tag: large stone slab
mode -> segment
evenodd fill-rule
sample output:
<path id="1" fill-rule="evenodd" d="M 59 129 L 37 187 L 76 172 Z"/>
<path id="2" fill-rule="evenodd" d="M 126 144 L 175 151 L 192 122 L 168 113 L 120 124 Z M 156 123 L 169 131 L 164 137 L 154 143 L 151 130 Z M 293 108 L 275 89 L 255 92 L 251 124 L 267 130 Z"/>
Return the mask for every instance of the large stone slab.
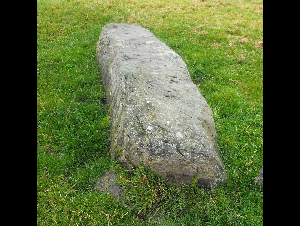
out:
<path id="1" fill-rule="evenodd" d="M 180 185 L 194 182 L 198 185 L 207 188 L 216 188 L 219 183 L 225 183 L 227 178 L 224 166 L 219 154 L 213 117 L 212 112 L 206 101 L 192 81 L 186 65 L 180 56 L 159 40 L 149 30 L 137 25 L 111 23 L 103 28 L 97 44 L 97 57 L 109 107 L 111 123 L 110 136 L 111 143 L 110 152 L 111 157 L 117 159 L 127 168 L 138 166 L 142 164 L 165 179 Z"/>

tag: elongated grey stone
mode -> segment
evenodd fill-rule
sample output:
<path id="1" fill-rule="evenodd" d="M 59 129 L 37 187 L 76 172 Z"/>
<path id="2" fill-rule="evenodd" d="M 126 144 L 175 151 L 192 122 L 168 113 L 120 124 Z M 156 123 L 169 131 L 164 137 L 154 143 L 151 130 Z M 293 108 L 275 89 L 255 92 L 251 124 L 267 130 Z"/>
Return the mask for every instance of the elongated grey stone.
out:
<path id="1" fill-rule="evenodd" d="M 149 30 L 137 25 L 111 23 L 103 27 L 101 34 L 97 43 L 97 57 L 109 108 L 111 124 L 110 133 L 110 156 L 120 161 L 125 168 L 132 168 L 142 164 L 153 172 L 178 185 L 189 184 L 193 182 L 200 186 L 211 189 L 217 187 L 219 183 L 225 184 L 227 177 L 224 165 L 219 154 L 213 117 L 212 112 L 206 101 L 192 81 L 186 65 L 180 56 L 159 40 Z"/>

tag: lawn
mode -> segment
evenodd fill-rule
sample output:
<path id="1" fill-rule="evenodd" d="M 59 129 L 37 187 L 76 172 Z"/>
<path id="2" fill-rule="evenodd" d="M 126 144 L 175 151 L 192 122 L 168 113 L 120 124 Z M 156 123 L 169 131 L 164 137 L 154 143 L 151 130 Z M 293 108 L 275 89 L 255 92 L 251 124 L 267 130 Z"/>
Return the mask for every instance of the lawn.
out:
<path id="1" fill-rule="evenodd" d="M 263 225 L 263 189 L 253 181 L 263 163 L 263 0 L 101 0 L 37 0 L 37 225 Z M 118 163 L 109 158 L 109 133 L 110 121 L 100 74 L 96 58 L 96 44 L 103 26 L 113 22 L 138 24 L 152 31 L 155 35 L 183 58 L 194 82 L 207 101 L 213 112 L 221 157 L 225 165 L 228 177 L 227 184 L 211 191 L 205 191 L 192 185 L 181 187 L 169 187 L 158 177 L 142 167 L 129 171 L 122 169 Z M 107 194 L 103 194 L 93 189 L 95 183 L 107 169 L 119 173 L 118 181 L 126 188 L 125 200 L 118 200 Z"/>

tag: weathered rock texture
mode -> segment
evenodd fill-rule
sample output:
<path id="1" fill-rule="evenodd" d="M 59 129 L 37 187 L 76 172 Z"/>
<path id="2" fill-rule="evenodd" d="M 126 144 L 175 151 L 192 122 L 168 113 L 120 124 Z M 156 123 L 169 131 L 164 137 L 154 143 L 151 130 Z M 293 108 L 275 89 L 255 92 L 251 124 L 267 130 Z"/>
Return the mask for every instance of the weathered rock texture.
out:
<path id="1" fill-rule="evenodd" d="M 142 163 L 148 168 L 162 177 L 179 185 L 194 182 L 200 186 L 208 188 L 216 188 L 219 182 L 225 184 L 227 177 L 223 163 L 219 154 L 213 117 L 212 112 L 206 101 L 192 81 L 186 65 L 180 56 L 173 51 L 164 43 L 160 41 L 148 30 L 138 25 L 120 24 L 111 23 L 105 26 L 102 31 L 97 46 L 97 57 L 107 98 L 111 119 L 111 129 L 110 133 L 111 145 L 110 151 L 111 157 L 116 158 L 127 168 L 138 166 Z"/>
<path id="2" fill-rule="evenodd" d="M 120 199 L 124 198 L 124 191 L 121 186 L 117 184 L 117 179 L 118 175 L 112 172 L 108 171 L 106 171 L 103 175 L 100 180 L 99 180 L 95 183 L 94 188 L 95 189 L 99 190 L 104 193 L 108 193 L 112 195 L 114 197 Z"/>

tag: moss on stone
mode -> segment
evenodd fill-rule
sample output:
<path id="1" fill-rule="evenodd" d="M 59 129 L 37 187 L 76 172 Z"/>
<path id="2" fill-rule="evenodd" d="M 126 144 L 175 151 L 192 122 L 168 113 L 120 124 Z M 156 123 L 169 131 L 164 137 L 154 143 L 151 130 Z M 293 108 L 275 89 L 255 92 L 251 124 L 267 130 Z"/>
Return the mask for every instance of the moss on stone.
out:
<path id="1" fill-rule="evenodd" d="M 121 147 L 119 145 L 117 148 L 117 157 L 120 158 L 122 157 L 123 152 Z"/>

